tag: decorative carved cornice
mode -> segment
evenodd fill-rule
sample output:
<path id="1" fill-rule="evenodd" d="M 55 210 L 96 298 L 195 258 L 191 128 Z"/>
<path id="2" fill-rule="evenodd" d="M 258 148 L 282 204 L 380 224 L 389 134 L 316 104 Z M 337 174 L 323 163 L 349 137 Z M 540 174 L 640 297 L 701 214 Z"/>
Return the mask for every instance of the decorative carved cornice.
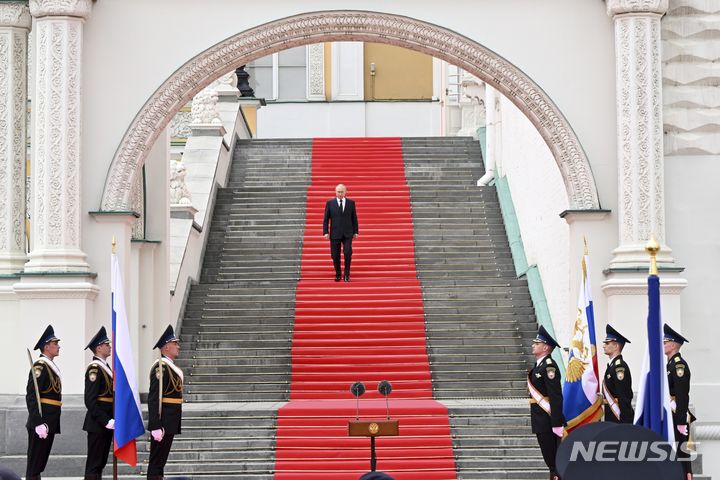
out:
<path id="1" fill-rule="evenodd" d="M 49 16 L 65 16 L 78 17 L 84 19 L 90 15 L 92 8 L 92 0 L 30 0 L 29 4 L 31 13 L 33 17 L 38 18 Z"/>
<path id="2" fill-rule="evenodd" d="M 565 183 L 571 209 L 599 209 L 599 200 L 589 162 L 569 124 L 549 97 L 519 69 L 487 48 L 455 32 L 411 18 L 381 13 L 356 11 L 325 11 L 294 16 L 259 26 L 236 35 L 214 46 L 190 60 L 167 79 L 145 104 L 133 121 L 121 142 L 108 172 L 100 210 L 126 210 L 130 203 L 130 194 L 134 179 L 156 139 L 180 109 L 197 93 L 235 65 L 243 65 L 270 54 L 298 46 L 330 41 L 360 41 L 384 43 L 419 51 L 457 65 L 484 81 L 514 102 L 538 130 L 552 152 Z"/>
<path id="3" fill-rule="evenodd" d="M 26 3 L 22 2 L 15 3 L 0 3 L 0 27 L 12 27 L 30 29 L 32 20 L 31 18 L 30 11 Z"/>
<path id="4" fill-rule="evenodd" d="M 645 13 L 663 15 L 668 11 L 669 0 L 606 0 L 607 14 L 611 17 L 624 14 L 641 14 Z"/>

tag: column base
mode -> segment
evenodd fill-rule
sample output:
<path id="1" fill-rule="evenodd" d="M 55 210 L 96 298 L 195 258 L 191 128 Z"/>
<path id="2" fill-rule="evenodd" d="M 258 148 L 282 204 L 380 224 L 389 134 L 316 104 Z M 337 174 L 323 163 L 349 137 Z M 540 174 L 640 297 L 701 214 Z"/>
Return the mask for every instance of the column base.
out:
<path id="1" fill-rule="evenodd" d="M 622 269 L 640 267 L 648 268 L 650 260 L 650 256 L 645 249 L 645 243 L 621 245 L 613 250 L 613 258 L 610 264 L 610 269 Z M 672 250 L 666 245 L 661 245 L 661 249 L 657 254 L 657 260 L 658 266 L 673 266 L 674 262 L 672 255 Z"/>
<path id="2" fill-rule="evenodd" d="M 0 275 L 9 275 L 16 274 L 23 271 L 28 257 L 23 253 L 15 254 L 5 253 L 0 255 Z"/>
<path id="3" fill-rule="evenodd" d="M 57 249 L 49 250 L 32 251 L 28 256 L 29 260 L 24 267 L 24 272 L 29 273 L 34 273 L 51 272 L 55 273 L 78 272 L 82 272 L 86 273 L 90 271 L 90 267 L 85 260 L 87 256 L 85 253 L 78 249 L 61 250 Z"/>

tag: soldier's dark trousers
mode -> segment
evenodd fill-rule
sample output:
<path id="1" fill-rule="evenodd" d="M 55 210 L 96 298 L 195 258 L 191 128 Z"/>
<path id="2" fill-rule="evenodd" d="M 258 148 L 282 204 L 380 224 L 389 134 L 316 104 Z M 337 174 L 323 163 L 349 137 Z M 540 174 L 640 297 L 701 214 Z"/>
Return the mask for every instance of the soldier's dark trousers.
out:
<path id="1" fill-rule="evenodd" d="M 688 473 L 692 474 L 692 465 L 689 460 L 690 454 L 682 450 L 687 448 L 687 442 L 689 437 L 681 434 L 676 429 L 675 432 L 676 437 L 675 439 L 678 444 L 677 459 L 681 464 L 683 468 L 684 475 L 683 479 L 686 479 Z"/>
<path id="2" fill-rule="evenodd" d="M 113 430 L 106 429 L 101 432 L 88 432 L 88 441 L 87 456 L 85 470 L 85 478 L 91 477 L 99 479 L 108 460 L 109 451 L 113 438 Z"/>
<path id="3" fill-rule="evenodd" d="M 39 478 L 41 473 L 43 472 L 47 464 L 54 440 L 54 434 L 48 434 L 47 439 L 40 439 L 37 435 L 34 430 L 28 430 L 28 444 L 27 461 L 26 478 Z"/>
<path id="4" fill-rule="evenodd" d="M 157 442 L 151 438 L 150 454 L 147 475 L 147 480 L 153 480 L 164 477 L 164 467 L 168 459 L 171 447 L 175 436 L 171 434 L 165 434 L 161 442 Z"/>
<path id="5" fill-rule="evenodd" d="M 548 432 L 544 433 L 538 433 L 536 434 L 543 458 L 549 470 L 551 475 L 557 475 L 556 464 L 556 456 L 561 440 L 559 437 L 552 432 Z"/>

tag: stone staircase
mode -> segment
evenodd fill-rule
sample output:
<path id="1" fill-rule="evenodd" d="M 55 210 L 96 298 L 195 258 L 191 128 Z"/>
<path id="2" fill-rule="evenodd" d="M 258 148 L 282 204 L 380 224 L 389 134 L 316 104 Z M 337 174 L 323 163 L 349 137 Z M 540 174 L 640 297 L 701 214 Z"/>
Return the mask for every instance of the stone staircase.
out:
<path id="1" fill-rule="evenodd" d="M 229 184 L 218 195 L 200 283 L 192 287 L 181 329 L 183 350 L 177 363 L 186 371 L 183 434 L 177 437 L 165 472 L 167 476 L 183 476 L 211 478 L 269 479 L 273 477 L 276 410 L 287 400 L 290 376 L 290 351 L 295 305 L 295 289 L 299 274 L 307 186 L 309 182 L 311 140 L 254 140 L 237 142 Z"/>
<path id="2" fill-rule="evenodd" d="M 228 188 L 219 190 L 199 284 L 192 286 L 180 332 L 183 344 L 178 364 L 186 371 L 183 435 L 176 437 L 165 476 L 267 480 L 274 477 L 276 412 L 288 399 L 290 375 L 290 349 L 295 309 L 295 290 L 299 273 L 312 142 L 308 140 L 255 140 L 237 142 Z M 494 187 L 475 187 L 483 169 L 479 146 L 470 138 L 409 138 L 403 141 L 406 175 L 411 191 L 417 269 L 422 285 L 434 397 L 448 405 L 459 480 L 548 478 L 534 435 L 530 431 L 524 372 L 530 362 L 529 345 L 537 327 L 526 281 L 516 279 Z M 78 477 L 84 465 L 84 455 L 59 452 L 52 457 L 44 476 Z M 135 478 L 146 470 L 149 445 L 144 437 L 138 440 L 139 466 L 135 469 L 121 465 L 119 472 L 122 478 Z M 24 472 L 25 455 L 0 457 L 0 464 Z"/>
<path id="3" fill-rule="evenodd" d="M 530 360 L 529 347 L 537 326 L 526 280 L 517 280 L 495 189 L 491 187 L 476 187 L 476 181 L 484 172 L 479 144 L 470 138 L 455 137 L 451 138 L 413 138 L 403 140 L 406 174 L 411 191 L 418 275 L 422 281 L 428 343 L 435 397 L 449 405 L 459 479 L 524 479 L 547 478 L 546 468 L 529 425 L 525 373 Z"/>

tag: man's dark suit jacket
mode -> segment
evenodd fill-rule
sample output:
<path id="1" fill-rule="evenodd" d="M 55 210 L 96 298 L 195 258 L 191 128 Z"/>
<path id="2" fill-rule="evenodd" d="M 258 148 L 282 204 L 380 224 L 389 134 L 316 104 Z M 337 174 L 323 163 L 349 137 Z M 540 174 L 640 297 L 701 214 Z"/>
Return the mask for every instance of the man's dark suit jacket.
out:
<path id="1" fill-rule="evenodd" d="M 330 233 L 330 239 L 336 239 L 351 238 L 359 232 L 357 215 L 354 201 L 345 197 L 345 208 L 343 212 L 338 204 L 337 197 L 327 201 L 324 213 L 323 226 L 323 235 Z"/>

